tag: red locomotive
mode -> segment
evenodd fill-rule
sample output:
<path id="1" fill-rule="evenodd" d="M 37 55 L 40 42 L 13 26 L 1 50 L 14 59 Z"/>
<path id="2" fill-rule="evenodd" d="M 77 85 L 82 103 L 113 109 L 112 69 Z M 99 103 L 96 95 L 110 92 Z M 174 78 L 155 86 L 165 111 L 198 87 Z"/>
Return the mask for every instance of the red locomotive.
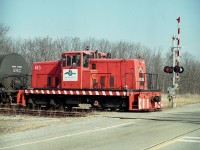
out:
<path id="1" fill-rule="evenodd" d="M 32 108 L 43 106 L 50 107 L 64 108 L 67 107 L 70 109 L 83 103 L 90 104 L 94 107 L 98 107 L 114 109 L 130 110 L 153 110 L 162 108 L 161 94 L 159 89 L 156 88 L 157 81 L 155 79 L 158 75 L 148 74 L 146 72 L 145 60 L 139 59 L 112 59 L 110 53 L 101 53 L 97 51 L 86 50 L 84 51 L 71 51 L 62 53 L 61 59 L 57 61 L 41 62 L 34 62 L 32 69 L 32 77 L 31 88 L 20 90 L 17 97 L 17 103 Z"/>

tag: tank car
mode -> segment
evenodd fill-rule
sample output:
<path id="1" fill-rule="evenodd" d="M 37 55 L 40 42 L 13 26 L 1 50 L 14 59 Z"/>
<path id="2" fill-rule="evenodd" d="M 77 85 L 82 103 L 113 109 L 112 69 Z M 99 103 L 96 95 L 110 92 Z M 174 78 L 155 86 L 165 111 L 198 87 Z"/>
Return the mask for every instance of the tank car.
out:
<path id="1" fill-rule="evenodd" d="M 8 54 L 0 55 L 0 103 L 3 104 L 10 104 L 16 102 L 16 97 L 19 89 L 23 89 L 26 85 L 27 81 L 28 69 L 28 65 L 24 58 L 20 55 L 16 53 L 12 53 Z"/>

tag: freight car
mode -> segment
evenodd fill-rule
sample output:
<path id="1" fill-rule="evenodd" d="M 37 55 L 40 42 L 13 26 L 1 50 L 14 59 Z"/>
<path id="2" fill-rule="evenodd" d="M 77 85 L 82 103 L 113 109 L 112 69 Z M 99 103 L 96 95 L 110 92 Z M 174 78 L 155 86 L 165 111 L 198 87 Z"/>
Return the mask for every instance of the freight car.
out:
<path id="1" fill-rule="evenodd" d="M 16 96 L 17 94 L 19 89 L 25 89 L 27 85 L 28 66 L 28 65 L 25 60 L 21 55 L 15 53 L 12 53 L 8 54 L 0 55 L 0 104 L 7 104 L 16 103 Z"/>
<path id="2" fill-rule="evenodd" d="M 112 59 L 110 53 L 102 53 L 97 51 L 87 50 L 81 51 L 70 51 L 62 53 L 60 60 L 44 62 L 34 62 L 32 68 L 32 75 L 31 88 L 23 89 L 19 90 L 17 97 L 17 104 L 31 108 L 39 108 L 42 106 L 49 108 L 59 108 L 63 109 L 66 108 L 70 109 L 83 103 L 89 104 L 93 107 L 97 107 L 113 109 L 132 110 L 138 111 L 143 110 L 154 110 L 162 108 L 161 93 L 157 85 L 157 74 L 150 74 L 146 73 L 146 68 L 145 61 L 139 58 L 137 59 Z"/>

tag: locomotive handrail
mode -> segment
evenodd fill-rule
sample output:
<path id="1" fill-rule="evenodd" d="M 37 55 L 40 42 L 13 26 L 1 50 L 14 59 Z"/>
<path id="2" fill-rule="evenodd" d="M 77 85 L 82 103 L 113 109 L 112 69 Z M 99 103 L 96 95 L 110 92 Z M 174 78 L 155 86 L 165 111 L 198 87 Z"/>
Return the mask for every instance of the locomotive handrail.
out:
<path id="1" fill-rule="evenodd" d="M 158 78 L 158 74 L 149 73 L 145 73 L 145 77 L 147 84 L 147 89 L 152 90 L 160 90 L 159 85 Z"/>
<path id="2" fill-rule="evenodd" d="M 65 90 L 80 91 L 96 91 L 100 90 L 103 91 L 101 90 L 106 91 L 121 91 L 119 92 L 123 91 L 127 91 L 130 89 L 114 89 L 110 88 L 104 89 L 100 89 L 88 88 L 78 89 L 64 88 L 26 88 L 29 90 L 42 90 L 40 89 L 45 90 Z"/>

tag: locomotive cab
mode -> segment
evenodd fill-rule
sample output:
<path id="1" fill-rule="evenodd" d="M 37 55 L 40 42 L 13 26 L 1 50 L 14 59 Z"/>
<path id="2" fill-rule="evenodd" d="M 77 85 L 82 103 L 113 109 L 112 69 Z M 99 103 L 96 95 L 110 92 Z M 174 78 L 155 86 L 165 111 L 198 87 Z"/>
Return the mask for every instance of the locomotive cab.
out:
<path id="1" fill-rule="evenodd" d="M 71 89 L 77 89 L 90 88 L 91 82 L 89 79 L 90 77 L 91 72 L 89 69 L 89 60 L 96 57 L 95 52 L 93 51 L 77 51 L 73 52 L 70 52 L 62 53 L 62 66 L 61 73 L 62 79 L 61 86 L 62 88 Z"/>
<path id="2" fill-rule="evenodd" d="M 97 70 L 93 70 L 89 68 L 90 64 L 90 60 L 95 59 L 103 59 L 107 58 L 107 54 L 105 53 L 100 53 L 97 51 L 91 51 L 87 50 L 89 51 L 77 51 L 62 53 L 62 67 L 61 71 L 62 81 L 61 86 L 62 88 L 77 89 L 90 89 L 94 87 L 95 81 L 97 80 L 96 78 Z"/>

